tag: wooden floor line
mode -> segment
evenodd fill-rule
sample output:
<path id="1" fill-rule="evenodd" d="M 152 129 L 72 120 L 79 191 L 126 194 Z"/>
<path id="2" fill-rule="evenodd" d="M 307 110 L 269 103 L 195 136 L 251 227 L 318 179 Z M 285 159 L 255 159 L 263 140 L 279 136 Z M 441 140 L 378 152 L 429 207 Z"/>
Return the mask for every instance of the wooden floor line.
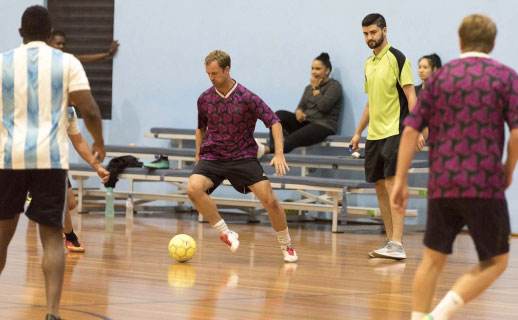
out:
<path id="1" fill-rule="evenodd" d="M 111 318 L 98 314 L 91 312 L 81 310 L 77 310 L 66 308 L 60 307 L 60 310 L 64 310 L 78 313 L 83 314 L 94 316 L 100 319 L 105 320 L 112 320 Z"/>

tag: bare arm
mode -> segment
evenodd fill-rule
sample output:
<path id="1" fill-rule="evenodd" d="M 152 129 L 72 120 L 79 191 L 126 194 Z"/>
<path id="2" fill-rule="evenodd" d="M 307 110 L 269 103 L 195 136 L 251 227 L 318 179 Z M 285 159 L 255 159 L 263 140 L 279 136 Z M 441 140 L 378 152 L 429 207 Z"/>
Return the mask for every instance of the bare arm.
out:
<path id="1" fill-rule="evenodd" d="M 350 143 L 351 146 L 352 144 L 353 151 L 357 151 L 360 149 L 358 145 L 359 145 L 361 136 L 361 134 L 367 126 L 369 122 L 369 102 L 367 102 L 363 113 L 360 121 L 357 127 L 354 135 Z"/>
<path id="2" fill-rule="evenodd" d="M 286 162 L 283 151 L 283 137 L 282 126 L 280 122 L 278 122 L 271 126 L 275 149 L 275 153 L 270 163 L 270 166 L 275 166 L 276 174 L 281 176 L 285 175 L 289 168 Z"/>
<path id="3" fill-rule="evenodd" d="M 76 58 L 83 64 L 88 64 L 97 61 L 101 60 L 114 56 L 118 49 L 119 44 L 117 40 L 113 40 L 111 44 L 109 50 L 106 52 L 93 54 L 77 55 Z"/>
<path id="4" fill-rule="evenodd" d="M 511 185 L 513 173 L 518 159 L 518 129 L 511 130 L 507 148 L 507 157 L 504 164 L 504 168 L 506 177 L 506 189 Z"/>
<path id="5" fill-rule="evenodd" d="M 409 111 L 412 111 L 417 101 L 417 98 L 414 85 L 410 84 L 403 87 L 403 90 L 407 99 Z M 421 132 L 421 136 L 420 134 L 416 143 L 416 151 L 420 151 L 425 146 L 426 140 L 428 137 L 428 128 L 426 128 Z"/>
<path id="6" fill-rule="evenodd" d="M 80 133 L 73 135 L 68 135 L 71 141 L 74 148 L 84 161 L 86 162 L 95 169 L 97 173 L 101 178 L 103 183 L 106 183 L 109 177 L 109 172 L 102 167 L 98 159 L 93 156 L 87 143 L 84 139 Z"/>
<path id="7" fill-rule="evenodd" d="M 89 90 L 72 91 L 69 95 L 70 100 L 73 101 L 76 106 L 82 114 L 84 122 L 94 141 L 92 145 L 92 154 L 97 153 L 99 161 L 103 161 L 105 156 L 104 143 L 102 129 L 101 115 L 100 114 L 99 108 Z"/>
<path id="8" fill-rule="evenodd" d="M 205 137 L 206 133 L 206 129 L 196 129 L 195 134 L 196 153 L 195 154 L 195 163 L 197 164 L 199 160 L 201 145 Z"/>
<path id="9" fill-rule="evenodd" d="M 419 137 L 420 132 L 411 127 L 407 126 L 404 130 L 401 138 L 398 155 L 396 176 L 395 177 L 395 183 L 391 195 L 391 206 L 396 212 L 404 214 L 407 206 L 408 197 L 407 180 L 409 168 L 415 152 L 416 151 L 414 147 Z"/>

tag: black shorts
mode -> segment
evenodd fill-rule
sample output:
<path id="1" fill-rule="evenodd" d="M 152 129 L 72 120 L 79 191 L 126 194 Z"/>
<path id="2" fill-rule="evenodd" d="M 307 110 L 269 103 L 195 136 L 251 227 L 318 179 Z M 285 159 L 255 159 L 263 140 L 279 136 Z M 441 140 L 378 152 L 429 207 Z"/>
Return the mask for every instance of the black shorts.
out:
<path id="1" fill-rule="evenodd" d="M 365 147 L 365 171 L 366 181 L 372 183 L 385 178 L 395 176 L 397 164 L 397 157 L 400 139 L 400 134 L 383 139 L 377 140 L 367 140 Z"/>
<path id="2" fill-rule="evenodd" d="M 68 188 L 72 188 L 72 186 L 69 178 L 67 176 L 67 182 Z"/>
<path id="3" fill-rule="evenodd" d="M 464 199 L 456 198 L 451 199 L 447 198 L 431 199 L 428 202 L 428 210 L 427 223 L 424 241 L 425 246 L 429 248 L 445 254 L 452 254 L 452 246 L 457 234 L 461 231 L 464 226 L 467 226 L 470 234 L 473 239 L 478 255 L 480 261 L 486 260 L 498 255 L 509 252 L 510 223 L 506 199 L 492 199 L 468 198 Z"/>
<path id="4" fill-rule="evenodd" d="M 30 192 L 32 198 L 31 203 L 26 212 L 27 217 L 36 222 L 45 225 L 56 226 L 63 227 L 63 222 L 64 212 L 66 204 L 67 178 L 67 170 L 55 169 L 23 170 L 2 170 L 0 172 L 0 219 L 11 219 L 17 214 L 24 211 L 24 206 L 28 192 Z"/>
<path id="5" fill-rule="evenodd" d="M 204 176 L 213 182 L 213 186 L 207 191 L 210 195 L 226 178 L 238 192 L 245 193 L 251 192 L 248 187 L 262 181 L 268 179 L 259 162 L 256 158 L 247 158 L 247 159 L 227 161 L 207 160 L 200 160 L 193 170 L 191 174 L 196 174 Z"/>

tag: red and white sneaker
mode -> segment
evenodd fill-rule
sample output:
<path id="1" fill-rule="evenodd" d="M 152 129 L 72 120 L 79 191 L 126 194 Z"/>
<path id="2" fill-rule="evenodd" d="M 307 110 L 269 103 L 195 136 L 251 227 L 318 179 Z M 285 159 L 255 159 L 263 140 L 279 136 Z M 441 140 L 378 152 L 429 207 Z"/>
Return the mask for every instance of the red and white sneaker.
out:
<path id="1" fill-rule="evenodd" d="M 285 246 L 283 245 L 281 245 L 281 250 L 283 254 L 285 263 L 286 262 L 296 262 L 298 259 L 298 257 L 295 250 L 293 248 L 291 244 Z"/>
<path id="2" fill-rule="evenodd" d="M 238 233 L 231 231 L 227 234 L 223 235 L 220 236 L 220 238 L 224 243 L 228 245 L 232 253 L 233 252 L 237 251 L 237 250 L 239 246 L 238 235 Z"/>

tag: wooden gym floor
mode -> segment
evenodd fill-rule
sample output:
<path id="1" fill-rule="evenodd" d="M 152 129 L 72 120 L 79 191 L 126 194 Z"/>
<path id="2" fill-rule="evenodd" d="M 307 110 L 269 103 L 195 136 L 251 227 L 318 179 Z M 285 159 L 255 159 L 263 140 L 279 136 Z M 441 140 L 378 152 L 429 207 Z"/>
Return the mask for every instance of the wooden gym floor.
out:
<path id="1" fill-rule="evenodd" d="M 300 224 L 290 225 L 291 235 L 300 260 L 295 264 L 284 264 L 273 230 L 266 224 L 231 223 L 231 228 L 239 233 L 241 246 L 234 255 L 220 241 L 215 231 L 207 224 L 198 223 L 194 214 L 176 218 L 171 215 L 137 215 L 132 223 L 121 216 L 116 216 L 113 228 L 105 226 L 105 220 L 102 214 L 76 215 L 76 230 L 86 250 L 84 254 L 68 253 L 66 257 L 66 269 L 60 315 L 65 319 L 327 319 L 409 319 L 411 308 L 411 282 L 422 253 L 422 233 L 408 231 L 405 238 L 405 246 L 408 258 L 405 262 L 398 262 L 367 258 L 367 253 L 381 244 L 385 237 L 368 226 L 351 226 L 345 234 L 331 234 L 330 225 Z M 42 249 L 35 224 L 21 216 L 17 231 L 10 245 L 6 267 L 0 278 L 0 319 L 43 319 L 46 312 L 43 274 L 41 270 Z M 454 319 L 516 319 L 518 312 L 518 271 L 517 238 L 513 238 L 510 264 L 503 276 L 486 292 L 459 312 Z M 476 262 L 476 254 L 469 235 L 463 234 L 458 237 L 448 265 L 440 279 L 435 297 L 435 303 L 447 292 L 457 276 Z M 184 264 L 177 263 L 169 257 L 167 247 L 170 238 L 177 233 L 188 233 L 197 241 L 198 251 L 193 260 Z"/>

